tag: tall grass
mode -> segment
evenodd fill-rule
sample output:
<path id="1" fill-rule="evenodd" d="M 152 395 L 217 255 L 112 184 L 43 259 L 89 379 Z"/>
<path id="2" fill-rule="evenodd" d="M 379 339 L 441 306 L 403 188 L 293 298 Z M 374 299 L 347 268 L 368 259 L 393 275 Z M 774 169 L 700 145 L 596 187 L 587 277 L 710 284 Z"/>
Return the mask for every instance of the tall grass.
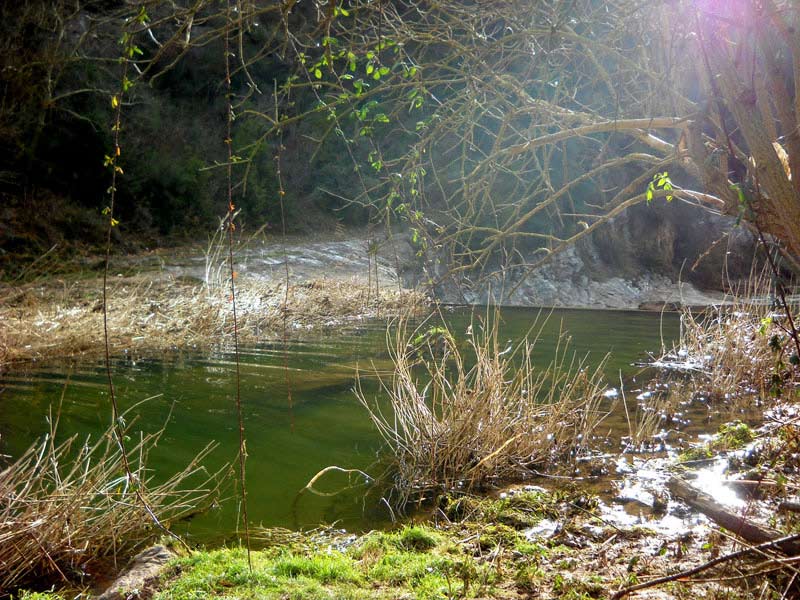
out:
<path id="1" fill-rule="evenodd" d="M 422 325 L 410 331 L 408 320 L 401 320 L 388 340 L 395 372 L 382 380 L 383 395 L 370 399 L 358 381 L 355 392 L 390 449 L 390 469 L 393 479 L 393 504 L 400 506 L 431 491 L 481 488 L 502 480 L 522 479 L 541 469 L 570 468 L 580 453 L 586 450 L 595 430 L 606 414 L 601 409 L 603 363 L 592 368 L 568 350 L 568 340 L 560 335 L 552 358 L 544 368 L 536 365 L 533 359 L 537 336 L 503 349 L 498 339 L 498 316 L 474 324 L 465 344 L 459 345 L 447 328 Z"/>
<path id="2" fill-rule="evenodd" d="M 800 369 L 791 363 L 794 347 L 786 311 L 775 306 L 773 285 L 767 271 L 753 274 L 747 283 L 723 306 L 696 313 L 688 309 L 682 313 L 680 338 L 677 345 L 654 363 L 656 367 L 687 372 L 692 375 L 691 381 L 695 394 L 703 396 L 712 401 L 721 401 L 736 409 L 742 408 L 742 403 L 779 394 L 795 385 L 800 378 Z M 800 309 L 796 301 L 788 304 L 788 310 L 797 315 Z"/>
<path id="3" fill-rule="evenodd" d="M 124 560 L 143 545 L 159 537 L 163 533 L 154 523 L 147 507 L 151 508 L 165 525 L 190 516 L 207 507 L 218 488 L 218 478 L 207 474 L 199 464 L 213 447 L 208 446 L 182 469 L 162 483 L 154 484 L 146 468 L 148 454 L 158 441 L 160 433 L 139 436 L 127 449 L 132 478 L 126 474 L 121 451 L 111 428 L 95 440 L 73 437 L 57 443 L 55 425 L 51 431 L 0 472 L 0 596 L 26 584 L 40 585 L 50 581 L 62 583 L 77 582 L 109 560 Z M 136 497 L 139 489 L 146 490 L 147 506 Z"/>

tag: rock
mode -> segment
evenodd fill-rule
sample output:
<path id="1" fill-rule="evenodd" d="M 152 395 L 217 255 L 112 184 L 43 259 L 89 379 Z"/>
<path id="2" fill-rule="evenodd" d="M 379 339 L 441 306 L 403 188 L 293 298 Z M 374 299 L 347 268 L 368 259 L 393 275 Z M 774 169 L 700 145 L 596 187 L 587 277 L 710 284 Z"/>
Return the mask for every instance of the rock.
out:
<path id="1" fill-rule="evenodd" d="M 669 302 L 647 301 L 641 303 L 638 308 L 640 311 L 657 312 L 665 311 L 672 312 L 680 311 L 682 305 L 678 302 Z"/>
<path id="2" fill-rule="evenodd" d="M 176 555 L 163 545 L 157 545 L 149 548 L 136 555 L 125 570 L 100 596 L 98 600 L 123 600 L 146 599 L 151 598 L 154 592 L 154 588 L 167 563 Z"/>
<path id="3" fill-rule="evenodd" d="M 733 218 L 715 215 L 692 206 L 679 203 L 635 207 L 610 221 L 591 235 L 553 256 L 551 260 L 533 272 L 527 272 L 523 265 L 536 263 L 542 256 L 540 249 L 522 247 L 515 249 L 516 265 L 487 264 L 484 270 L 462 272 L 460 263 L 451 266 L 446 251 L 428 251 L 424 257 L 415 257 L 403 274 L 403 282 L 408 286 L 434 284 L 431 292 L 443 304 L 495 304 L 505 306 L 576 308 L 595 308 L 660 311 L 665 307 L 671 311 L 686 307 L 704 307 L 723 303 L 725 298 L 722 291 L 748 278 L 757 244 L 755 238 L 743 228 L 737 228 Z M 458 267 L 459 272 L 448 275 L 449 267 Z"/>

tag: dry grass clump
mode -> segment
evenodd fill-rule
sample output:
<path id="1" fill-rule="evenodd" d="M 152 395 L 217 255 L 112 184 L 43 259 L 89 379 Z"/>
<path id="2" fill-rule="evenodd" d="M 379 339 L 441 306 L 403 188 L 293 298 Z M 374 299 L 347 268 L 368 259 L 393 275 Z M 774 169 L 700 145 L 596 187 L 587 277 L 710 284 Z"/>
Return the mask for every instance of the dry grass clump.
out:
<path id="1" fill-rule="evenodd" d="M 567 340 L 561 338 L 551 361 L 546 368 L 535 367 L 532 356 L 537 339 L 527 339 L 516 347 L 500 348 L 496 317 L 474 328 L 463 348 L 444 327 L 428 327 L 424 324 L 408 334 L 406 321 L 401 321 L 389 346 L 395 368 L 391 380 L 382 382 L 386 398 L 368 399 L 359 385 L 356 392 L 390 449 L 390 470 L 394 478 L 395 505 L 401 506 L 412 498 L 432 490 L 473 489 L 498 481 L 523 479 L 537 469 L 547 469 L 553 466 L 569 467 L 580 452 L 586 448 L 594 431 L 606 414 L 600 410 L 603 388 L 601 378 L 602 364 L 592 370 L 567 350 Z"/>
<path id="2" fill-rule="evenodd" d="M 79 581 L 111 560 L 125 560 L 133 551 L 163 534 L 138 500 L 134 487 L 144 482 L 143 491 L 151 507 L 163 525 L 187 517 L 207 506 L 217 486 L 215 477 L 208 477 L 199 463 L 210 450 L 210 445 L 183 469 L 161 484 L 149 486 L 151 478 L 145 467 L 149 450 L 156 444 L 159 434 L 141 436 L 128 449 L 135 482 L 126 478 L 118 445 L 113 441 L 111 428 L 97 440 L 80 440 L 75 436 L 57 444 L 55 429 L 0 472 L 0 596 L 26 584 L 42 585 L 50 581 L 66 584 Z"/>
<path id="3" fill-rule="evenodd" d="M 203 347 L 232 340 L 233 328 L 229 287 L 224 285 L 207 286 L 189 278 L 151 277 L 114 278 L 109 289 L 108 327 L 112 349 L 161 350 L 179 347 Z M 99 351 L 102 347 L 102 318 L 99 283 L 93 280 L 62 284 L 31 285 L 0 292 L 0 364 L 57 356 L 68 356 Z M 426 303 L 424 296 L 417 292 L 386 287 L 376 297 L 363 282 L 321 279 L 290 285 L 286 310 L 288 334 L 317 327 L 333 326 L 349 319 L 396 315 L 403 310 Z M 237 279 L 237 312 L 240 340 L 248 344 L 281 333 L 284 322 L 285 283 L 243 277 Z"/>
<path id="4" fill-rule="evenodd" d="M 696 395 L 712 401 L 724 401 L 737 410 L 742 400 L 748 402 L 754 397 L 764 398 L 781 394 L 785 390 L 796 386 L 800 378 L 800 369 L 795 363 L 796 349 L 791 337 L 791 328 L 785 310 L 776 307 L 769 277 L 753 277 L 741 294 L 733 297 L 731 304 L 717 309 L 710 309 L 698 315 L 686 309 L 681 316 L 681 333 L 678 345 L 654 363 L 656 367 L 690 373 Z M 790 307 L 796 323 L 800 312 L 798 305 L 790 302 Z"/>

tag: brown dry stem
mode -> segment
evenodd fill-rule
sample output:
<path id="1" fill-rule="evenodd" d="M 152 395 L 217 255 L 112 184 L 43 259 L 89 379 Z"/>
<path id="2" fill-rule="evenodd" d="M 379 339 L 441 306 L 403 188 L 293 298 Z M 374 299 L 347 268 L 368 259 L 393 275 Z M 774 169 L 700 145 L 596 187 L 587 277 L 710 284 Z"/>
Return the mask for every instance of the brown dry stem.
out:
<path id="1" fill-rule="evenodd" d="M 56 443 L 56 425 L 51 432 L 40 441 L 32 445 L 16 460 L 0 472 L 0 595 L 26 583 L 37 581 L 42 584 L 48 577 L 66 584 L 99 567 L 98 561 L 109 558 L 124 560 L 136 549 L 162 535 L 154 525 L 150 514 L 137 499 L 138 485 L 147 484 L 147 503 L 163 522 L 168 523 L 192 515 L 208 505 L 218 486 L 218 478 L 208 475 L 200 465 L 214 445 L 207 446 L 183 470 L 156 485 L 146 470 L 147 454 L 158 441 L 160 433 L 142 436 L 128 448 L 134 482 L 126 475 L 119 446 L 114 440 L 112 427 L 96 439 L 73 437 Z"/>
<path id="2" fill-rule="evenodd" d="M 177 348 L 205 347 L 228 341 L 232 335 L 229 289 L 221 286 L 206 287 L 193 280 L 139 276 L 127 278 L 116 277 L 109 286 L 109 332 L 112 351 L 129 350 L 135 352 L 161 351 Z M 99 288 L 94 281 L 65 282 L 61 281 L 0 289 L 0 365 L 54 357 L 69 357 L 84 354 L 98 354 L 102 349 L 102 318 Z M 381 290 L 379 298 L 369 297 L 367 285 L 357 280 L 334 280 L 318 279 L 292 285 L 286 307 L 289 331 L 296 335 L 313 328 L 337 325 L 343 321 L 367 317 L 396 315 L 405 310 L 427 304 L 424 296 L 416 292 L 388 287 Z M 245 277 L 237 279 L 237 302 L 240 339 L 244 344 L 279 337 L 283 325 L 284 283 Z"/>
<path id="3" fill-rule="evenodd" d="M 360 387 L 355 390 L 390 449 L 390 471 L 394 477 L 395 503 L 400 508 L 410 499 L 434 490 L 477 489 L 493 482 L 522 479 L 531 474 L 531 469 L 545 469 L 559 462 L 563 468 L 586 448 L 593 433 L 606 414 L 600 407 L 603 392 L 602 363 L 592 370 L 567 349 L 567 340 L 562 338 L 549 365 L 543 368 L 534 365 L 532 357 L 537 339 L 527 339 L 519 345 L 504 348 L 499 341 L 496 316 L 473 324 L 465 345 L 458 344 L 449 332 L 426 322 L 410 334 L 403 320 L 389 346 L 395 366 L 391 380 L 383 380 L 384 395 L 388 400 L 367 398 Z"/>

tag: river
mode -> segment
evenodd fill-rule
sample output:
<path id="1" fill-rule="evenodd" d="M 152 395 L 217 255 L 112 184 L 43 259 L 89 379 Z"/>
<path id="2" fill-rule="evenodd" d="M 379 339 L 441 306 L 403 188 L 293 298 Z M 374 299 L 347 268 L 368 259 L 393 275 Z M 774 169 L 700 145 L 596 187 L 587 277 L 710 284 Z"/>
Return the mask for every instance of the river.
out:
<path id="1" fill-rule="evenodd" d="M 385 321 L 367 321 L 315 333 L 286 347 L 279 341 L 241 349 L 241 390 L 247 436 L 249 512 L 251 522 L 269 527 L 308 528 L 324 523 L 357 531 L 385 525 L 389 516 L 382 504 L 363 500 L 363 487 L 330 498 L 298 493 L 319 470 L 331 464 L 370 472 L 381 451 L 381 442 L 367 414 L 352 392 L 357 370 L 362 373 L 366 393 L 378 393 L 379 387 L 371 373 L 375 369 L 390 372 Z M 234 399 L 234 356 L 224 349 L 202 352 L 177 352 L 154 356 L 129 356 L 115 358 L 113 366 L 117 394 L 123 409 L 133 407 L 128 421 L 135 419 L 131 431 L 154 432 L 165 426 L 165 432 L 147 463 L 156 480 L 181 468 L 211 440 L 220 444 L 205 463 L 210 471 L 236 459 L 238 436 Z M 85 360 L 76 362 L 56 361 L 19 368 L 0 375 L 0 454 L 15 456 L 50 429 L 46 418 L 51 410 L 56 411 L 63 393 L 58 436 L 98 436 L 110 423 L 110 408 L 102 361 Z M 533 359 L 544 366 L 551 358 L 561 330 L 572 335 L 571 349 L 595 364 L 610 352 L 606 373 L 610 388 L 618 385 L 620 374 L 630 377 L 637 369 L 631 364 L 672 344 L 678 335 L 678 315 L 615 311 L 567 310 L 541 311 L 530 309 L 507 308 L 502 311 L 501 340 L 521 340 L 536 323 L 535 332 L 541 330 Z M 202 543 L 216 543 L 234 536 L 237 519 L 237 504 L 231 497 L 189 522 L 175 525 L 176 531 Z M 456 339 L 464 334 L 472 320 L 486 312 L 483 308 L 450 310 L 443 315 Z M 291 406 L 288 399 L 285 363 L 288 367 Z M 320 487 L 332 489 L 339 483 L 328 481 Z"/>

